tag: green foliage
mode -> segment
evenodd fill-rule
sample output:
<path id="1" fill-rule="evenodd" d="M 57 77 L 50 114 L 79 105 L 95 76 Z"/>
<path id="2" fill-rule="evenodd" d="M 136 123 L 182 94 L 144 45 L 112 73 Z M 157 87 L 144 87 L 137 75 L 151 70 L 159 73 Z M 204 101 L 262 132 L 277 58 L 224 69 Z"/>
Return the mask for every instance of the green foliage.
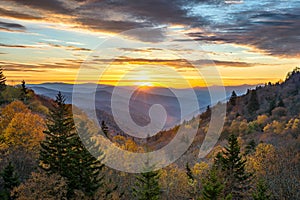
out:
<path id="1" fill-rule="evenodd" d="M 293 75 L 300 73 L 300 67 L 297 67 L 292 70 L 294 71 L 288 72 L 288 73 L 286 77 L 286 80 L 290 79 Z"/>
<path id="2" fill-rule="evenodd" d="M 102 121 L 101 124 L 101 128 L 103 132 L 103 133 L 108 139 L 108 128 L 104 121 Z"/>
<path id="3" fill-rule="evenodd" d="M 103 167 L 100 161 L 96 160 L 85 148 L 76 132 L 70 109 L 65 103 L 65 97 L 60 93 L 58 93 L 54 107 L 51 111 L 48 119 L 47 128 L 44 132 L 46 135 L 46 140 L 41 143 L 40 162 L 41 168 L 50 173 L 56 173 L 67 179 L 68 191 L 68 197 L 73 196 L 75 190 L 80 190 L 91 197 L 102 184 L 103 176 L 99 175 Z M 81 128 L 86 129 L 83 125 Z"/>
<path id="4" fill-rule="evenodd" d="M 214 167 L 213 167 L 206 178 L 202 180 L 203 188 L 201 200 L 217 200 L 221 198 L 224 187 L 224 185 L 220 179 L 218 175 L 218 170 Z"/>
<path id="5" fill-rule="evenodd" d="M 256 189 L 256 191 L 254 192 L 252 196 L 254 200 L 267 200 L 271 199 L 271 196 L 269 192 L 268 193 L 268 188 L 265 183 L 262 179 L 260 179 L 257 184 Z"/>
<path id="6" fill-rule="evenodd" d="M 27 95 L 28 93 L 25 81 L 23 80 L 21 83 L 21 85 L 20 92 L 21 90 L 20 95 L 20 100 L 24 102 L 28 101 L 27 100 Z"/>
<path id="7" fill-rule="evenodd" d="M 236 101 L 237 95 L 234 90 L 233 92 L 232 90 L 232 93 L 229 101 L 230 105 L 235 106 L 236 105 Z"/>
<path id="8" fill-rule="evenodd" d="M 245 152 L 246 156 L 247 155 L 255 152 L 256 144 L 254 140 L 253 139 L 247 144 Z"/>
<path id="9" fill-rule="evenodd" d="M 4 91 L 1 92 L 2 100 L 2 101 L 7 102 L 11 102 L 15 100 L 18 100 L 20 96 L 21 90 L 20 92 L 19 88 L 10 86 L 6 86 L 4 90 Z"/>
<path id="10" fill-rule="evenodd" d="M 98 160 L 90 154 L 90 153 L 83 144 L 85 144 L 88 147 L 94 146 L 94 142 L 90 141 L 89 133 L 85 123 L 83 121 L 78 129 L 80 133 L 81 139 L 85 141 L 83 143 L 78 136 L 73 138 L 71 142 L 73 147 L 76 147 L 72 150 L 70 150 L 70 155 L 72 159 L 69 164 L 70 167 L 68 176 L 70 182 L 74 187 L 74 189 L 79 189 L 84 192 L 88 196 L 93 196 L 99 187 L 103 186 L 104 175 L 100 174 L 104 167 L 104 166 L 101 162 L 103 159 L 103 152 L 99 150 Z"/>
<path id="11" fill-rule="evenodd" d="M 254 132 L 257 131 L 261 131 L 261 129 L 259 125 L 256 121 L 251 121 L 253 122 L 249 122 L 247 128 L 246 132 L 249 134 Z"/>
<path id="12" fill-rule="evenodd" d="M 257 95 L 256 90 L 251 90 L 249 103 L 248 103 L 247 107 L 248 111 L 250 114 L 254 114 L 259 108 L 259 103 Z"/>
<path id="13" fill-rule="evenodd" d="M 246 160 L 242 157 L 239 144 L 236 136 L 232 134 L 228 139 L 228 144 L 222 152 L 217 155 L 215 162 L 216 166 L 221 170 L 224 180 L 224 195 L 225 197 L 231 194 L 233 199 L 238 199 L 243 198 L 244 194 L 248 191 L 250 187 L 250 183 L 252 174 L 247 172 L 245 166 Z"/>
<path id="14" fill-rule="evenodd" d="M 283 100 L 280 98 L 278 103 L 277 106 L 278 107 L 285 107 Z"/>
<path id="15" fill-rule="evenodd" d="M 269 104 L 268 114 L 269 113 L 271 116 L 272 112 L 272 111 L 275 107 L 276 109 L 276 103 L 275 99 L 272 99 Z"/>
<path id="16" fill-rule="evenodd" d="M 190 168 L 188 163 L 186 163 L 186 174 L 188 178 L 189 184 L 193 184 L 194 180 L 194 176 L 192 171 L 191 168 Z"/>
<path id="17" fill-rule="evenodd" d="M 15 187 L 19 185 L 19 177 L 16 175 L 14 167 L 10 161 L 9 163 L 4 169 L 1 173 L 1 177 L 2 177 L 4 183 L 3 186 L 3 191 L 0 191 L 0 195 L 1 199 L 10 199 L 14 198 L 10 195 L 11 190 Z"/>
<path id="18" fill-rule="evenodd" d="M 160 175 L 159 171 L 147 171 L 149 172 L 142 173 L 137 176 L 136 179 L 135 187 L 133 187 L 132 192 L 133 190 L 133 195 L 139 200 L 156 200 L 160 199 L 161 192 L 160 190 L 159 179 Z"/>

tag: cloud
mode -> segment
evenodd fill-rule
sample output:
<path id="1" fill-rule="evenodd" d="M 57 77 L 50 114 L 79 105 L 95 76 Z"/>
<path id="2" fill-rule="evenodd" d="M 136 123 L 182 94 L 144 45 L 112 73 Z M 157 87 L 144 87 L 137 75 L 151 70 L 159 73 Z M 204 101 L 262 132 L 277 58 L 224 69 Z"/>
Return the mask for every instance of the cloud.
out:
<path id="1" fill-rule="evenodd" d="M 19 31 L 25 31 L 26 29 L 26 27 L 20 24 L 14 23 L 12 23 L 0 21 L 0 29 L 7 31 L 12 31 L 10 32 Z"/>
<path id="2" fill-rule="evenodd" d="M 156 51 L 164 51 L 164 49 L 156 48 L 144 48 L 146 49 L 138 48 L 118 48 L 118 50 L 119 50 L 127 52 L 135 52 L 146 53 Z"/>
<path id="3" fill-rule="evenodd" d="M 28 14 L 22 13 L 12 10 L 5 10 L 7 9 L 0 8 L 0 15 L 3 17 L 10 17 L 19 19 L 32 20 L 42 19 L 42 17 L 30 15 Z"/>
<path id="4" fill-rule="evenodd" d="M 91 49 L 87 48 L 73 46 L 71 45 L 66 45 L 68 46 L 64 45 L 49 43 L 45 44 L 48 45 L 52 47 L 59 48 L 63 48 L 67 50 L 78 51 L 91 51 Z M 39 44 L 43 44 L 45 43 L 41 43 Z"/>
<path id="5" fill-rule="evenodd" d="M 18 9 L 11 8 L 11 10 L 0 8 L 1 15 L 23 19 L 40 18 L 56 22 L 65 22 L 67 21 L 77 28 L 85 28 L 93 31 L 118 33 L 132 29 L 149 27 L 147 28 L 167 27 L 170 25 L 180 25 L 186 30 L 193 28 L 204 30 L 203 32 L 194 32 L 190 31 L 189 35 L 194 38 L 205 42 L 224 43 L 231 43 L 250 46 L 268 54 L 278 56 L 295 56 L 299 55 L 300 33 L 300 6 L 300 2 L 295 0 L 278 2 L 274 0 L 262 1 L 245 1 L 241 4 L 235 5 L 226 4 L 224 0 L 154 0 L 150 1 L 124 0 L 50 0 L 46 1 L 38 0 L 4 0 L 5 3 L 10 2 L 12 6 L 17 5 Z M 152 32 L 143 31 L 133 32 L 126 32 L 127 36 L 139 40 L 149 42 L 161 42 L 165 37 L 163 29 L 153 29 Z M 29 8 L 40 11 L 41 15 L 37 16 L 32 16 L 27 13 L 20 13 L 22 7 L 24 11 Z M 24 31 L 24 28 L 19 27 L 14 29 L 0 24 L 0 29 L 7 31 Z M 201 11 L 196 9 L 201 6 L 204 6 Z"/>
<path id="6" fill-rule="evenodd" d="M 269 64 L 259 63 L 255 63 L 241 62 L 235 61 L 213 60 L 207 60 L 205 59 L 190 61 L 183 59 L 155 59 L 139 58 L 135 58 L 123 56 L 115 59 L 100 59 L 98 58 L 94 59 L 94 62 L 101 63 L 105 63 L 105 64 L 109 63 L 113 65 L 123 65 L 127 64 L 136 65 L 163 65 L 176 68 L 176 69 L 185 68 L 185 69 L 190 68 L 190 69 L 198 67 L 214 66 L 231 67 L 236 67 L 240 68 L 249 67 L 253 67 L 257 65 L 267 65 Z"/>
<path id="7" fill-rule="evenodd" d="M 0 47 L 11 48 L 38 48 L 36 46 L 24 45 L 16 45 L 6 44 L 0 43 Z"/>
<path id="8" fill-rule="evenodd" d="M 299 48 L 300 42 L 300 14 L 300 7 L 293 7 L 289 9 L 284 8 L 272 9 L 268 11 L 262 10 L 263 11 L 253 10 L 245 12 L 236 12 L 232 17 L 232 21 L 227 23 L 225 22 L 217 24 L 211 24 L 211 33 L 209 34 L 201 32 L 194 32 L 188 34 L 192 37 L 196 40 L 218 43 L 231 43 L 250 46 L 254 47 L 255 49 L 270 55 L 287 57 L 292 56 L 299 56 L 300 54 Z"/>
<path id="9" fill-rule="evenodd" d="M 62 13 L 66 14 L 71 11 L 71 10 L 67 8 L 63 2 L 64 1 L 54 0 L 16 0 L 3 0 L 3 1 L 15 3 L 33 8 L 41 9 L 43 10 L 52 11 L 56 13 Z"/>
<path id="10" fill-rule="evenodd" d="M 1 67 L 2 65 L 5 69 L 5 71 L 20 72 L 43 72 L 60 69 L 78 69 L 83 61 L 81 60 L 74 60 L 68 59 L 70 60 L 65 60 L 62 62 L 44 63 L 34 64 L 26 63 L 10 62 L 0 61 Z"/>

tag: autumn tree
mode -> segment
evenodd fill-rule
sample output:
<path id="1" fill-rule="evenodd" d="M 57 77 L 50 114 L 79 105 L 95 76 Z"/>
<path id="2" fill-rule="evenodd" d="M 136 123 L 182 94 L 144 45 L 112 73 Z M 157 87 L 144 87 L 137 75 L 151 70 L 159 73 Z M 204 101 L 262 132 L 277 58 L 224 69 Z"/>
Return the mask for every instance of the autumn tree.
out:
<path id="1" fill-rule="evenodd" d="M 67 179 L 68 191 L 68 197 L 74 196 L 74 190 L 80 190 L 89 196 L 93 195 L 96 190 L 100 187 L 101 183 L 99 182 L 102 178 L 101 171 L 103 165 L 93 157 L 89 153 L 84 147 L 77 134 L 71 112 L 69 106 L 65 104 L 65 98 L 59 91 L 53 108 L 51 109 L 47 124 L 47 130 L 45 131 L 46 139 L 41 143 L 40 162 L 41 168 L 51 174 L 56 173 Z"/>
<path id="2" fill-rule="evenodd" d="M 31 113 L 29 110 L 28 112 L 22 113 L 16 113 L 4 131 L 4 141 L 8 146 L 21 147 L 25 147 L 23 148 L 32 151 L 34 151 L 39 148 L 40 141 L 41 142 L 44 138 L 43 130 L 45 129 L 44 119 L 39 116 L 39 115 Z"/>
<path id="3" fill-rule="evenodd" d="M 1 110 L 0 121 L 0 134 L 2 131 L 2 134 L 7 127 L 11 121 L 17 113 L 26 113 L 30 112 L 30 111 L 24 103 L 20 101 L 14 101 L 6 106 Z"/>
<path id="4" fill-rule="evenodd" d="M 216 158 L 215 163 L 220 169 L 223 175 L 224 181 L 224 198 L 231 194 L 233 199 L 242 199 L 250 188 L 250 183 L 252 174 L 246 171 L 246 160 L 242 156 L 240 149 L 240 144 L 239 146 L 237 138 L 235 135 L 231 134 L 228 139 L 228 144 L 222 152 L 218 154 Z"/>
<path id="5" fill-rule="evenodd" d="M 44 172 L 33 172 L 30 178 L 23 183 L 19 186 L 13 189 L 12 193 L 16 198 L 16 200 L 29 200 L 44 199 L 51 200 L 66 199 L 67 197 L 67 186 L 66 179 L 55 173 L 53 174 L 48 174 Z"/>
<path id="6" fill-rule="evenodd" d="M 182 169 L 175 164 L 173 164 L 160 170 L 160 181 L 159 181 L 162 192 L 160 198 L 163 199 L 186 199 L 191 196 L 189 192 L 190 186 L 186 183 L 188 182 L 188 178 L 186 174 L 186 171 Z"/>
<path id="7" fill-rule="evenodd" d="M 19 179 L 15 171 L 14 167 L 10 161 L 9 163 L 0 174 L 3 180 L 3 191 L 0 191 L 0 195 L 1 199 L 6 199 L 8 200 L 13 199 L 13 198 L 10 193 L 13 188 L 19 185 Z"/>

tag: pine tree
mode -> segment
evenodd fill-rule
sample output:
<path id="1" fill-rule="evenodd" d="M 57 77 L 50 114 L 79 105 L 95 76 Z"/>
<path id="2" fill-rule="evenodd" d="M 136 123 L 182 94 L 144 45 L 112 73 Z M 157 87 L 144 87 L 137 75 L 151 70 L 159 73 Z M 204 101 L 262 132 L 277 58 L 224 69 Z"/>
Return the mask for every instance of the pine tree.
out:
<path id="1" fill-rule="evenodd" d="M 20 97 L 21 101 L 25 102 L 26 100 L 26 96 L 28 92 L 27 89 L 25 81 L 23 80 L 21 83 L 21 90 Z"/>
<path id="2" fill-rule="evenodd" d="M 98 147 L 97 149 L 98 159 L 92 156 L 86 148 L 92 148 L 95 147 L 95 142 L 91 141 L 86 124 L 82 122 L 78 130 L 80 133 L 81 139 L 78 137 L 73 138 L 72 144 L 76 149 L 70 151 L 70 155 L 72 158 L 72 162 L 70 163 L 69 176 L 70 183 L 74 186 L 74 189 L 78 189 L 84 192 L 88 196 L 93 196 L 99 187 L 103 186 L 104 180 L 104 176 L 101 172 L 104 168 L 104 164 L 100 163 L 104 159 L 103 152 Z M 81 140 L 85 140 L 86 147 L 83 144 Z"/>
<path id="3" fill-rule="evenodd" d="M 41 168 L 52 173 L 56 173 L 60 174 L 66 178 L 66 172 L 68 171 L 67 167 L 71 158 L 67 151 L 70 146 L 70 141 L 76 136 L 75 131 L 73 120 L 70 115 L 69 109 L 65 103 L 65 99 L 63 95 L 59 92 L 56 98 L 55 104 L 54 104 L 52 109 L 51 109 L 47 124 L 47 129 L 48 130 L 44 131 L 46 138 L 41 144 L 42 148 L 40 154 Z"/>
<path id="4" fill-rule="evenodd" d="M 285 107 L 283 100 L 280 98 L 279 99 L 279 103 L 278 101 L 277 107 Z"/>
<path id="5" fill-rule="evenodd" d="M 3 73 L 3 69 L 4 68 L 0 67 L 0 92 L 3 92 L 4 91 L 6 87 L 6 83 L 4 82 L 6 82 L 6 78 Z"/>
<path id="6" fill-rule="evenodd" d="M 234 90 L 233 92 L 232 90 L 232 92 L 229 102 L 232 106 L 235 106 L 236 105 L 236 101 L 237 95 Z"/>
<path id="7" fill-rule="evenodd" d="M 255 152 L 255 150 L 256 144 L 254 140 L 252 139 L 247 145 L 245 149 L 247 149 L 245 151 L 245 155 L 247 155 Z"/>
<path id="8" fill-rule="evenodd" d="M 251 115 L 252 114 L 259 109 L 259 104 L 257 95 L 256 90 L 252 90 L 250 94 L 250 98 L 248 106 L 247 105 L 248 111 Z"/>
<path id="9" fill-rule="evenodd" d="M 269 106 L 268 113 L 271 115 L 272 114 L 272 110 L 276 107 L 276 103 L 274 98 L 273 100 L 270 101 Z"/>
<path id="10" fill-rule="evenodd" d="M 133 195 L 139 200 L 156 200 L 160 199 L 160 194 L 161 194 L 160 190 L 159 181 L 159 172 L 157 171 L 151 171 L 143 173 L 136 177 L 137 180 L 133 189 Z"/>
<path id="11" fill-rule="evenodd" d="M 103 168 L 102 164 L 87 151 L 76 132 L 75 126 L 69 106 L 65 104 L 65 97 L 59 92 L 56 97 L 56 101 L 48 119 L 47 126 L 47 130 L 43 132 L 46 134 L 46 139 L 41 144 L 40 159 L 41 163 L 40 164 L 41 168 L 50 173 L 57 173 L 66 178 L 68 187 L 68 197 L 72 196 L 75 190 L 80 190 L 91 197 L 102 184 L 103 177 L 100 173 Z M 85 131 L 86 127 L 82 126 L 80 131 Z"/>
<path id="12" fill-rule="evenodd" d="M 186 163 L 186 173 L 188 181 L 189 188 L 188 192 L 190 197 L 198 197 L 199 195 L 199 191 L 197 181 L 195 178 L 195 177 L 188 163 Z"/>
<path id="13" fill-rule="evenodd" d="M 194 180 L 194 176 L 191 169 L 190 168 L 188 163 L 186 163 L 186 174 L 188 178 L 189 184 L 193 184 Z"/>
<path id="14" fill-rule="evenodd" d="M 102 121 L 101 124 L 101 128 L 105 136 L 108 138 L 108 128 L 104 121 Z"/>
<path id="15" fill-rule="evenodd" d="M 222 193 L 224 186 L 222 182 L 218 176 L 218 172 L 216 168 L 216 167 L 213 166 L 208 175 L 205 179 L 202 180 L 203 188 L 201 200 L 216 200 L 221 199 Z"/>
<path id="16" fill-rule="evenodd" d="M 236 135 L 230 135 L 228 140 L 228 144 L 222 152 L 218 154 L 215 161 L 216 165 L 220 168 L 224 177 L 224 185 L 225 183 L 224 192 L 225 197 L 231 194 L 233 199 L 242 199 L 244 195 L 250 188 L 250 183 L 252 175 L 251 173 L 247 172 L 245 168 L 246 160 L 242 157 L 239 144 Z"/>
<path id="17" fill-rule="evenodd" d="M 9 162 L 9 163 L 3 170 L 1 174 L 1 176 L 3 180 L 4 184 L 3 185 L 3 189 L 4 189 L 0 194 L 1 199 L 13 199 L 13 197 L 11 197 L 10 193 L 12 189 L 20 184 L 19 179 L 19 178 L 15 172 L 15 170 L 11 162 Z"/>
<path id="18" fill-rule="evenodd" d="M 254 200 L 267 200 L 271 199 L 271 196 L 269 192 L 268 193 L 268 188 L 262 179 L 260 179 L 257 184 L 256 189 L 256 190 L 253 194 L 252 196 Z"/>

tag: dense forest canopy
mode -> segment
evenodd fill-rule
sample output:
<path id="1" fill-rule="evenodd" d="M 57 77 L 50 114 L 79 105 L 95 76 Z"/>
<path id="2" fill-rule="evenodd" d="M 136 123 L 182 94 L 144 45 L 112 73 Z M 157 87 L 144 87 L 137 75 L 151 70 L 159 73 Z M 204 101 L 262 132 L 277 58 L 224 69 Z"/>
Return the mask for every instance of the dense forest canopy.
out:
<path id="1" fill-rule="evenodd" d="M 78 135 L 72 117 L 71 105 L 66 104 L 63 94 L 59 93 L 54 101 L 50 99 L 37 95 L 27 87 L 24 80 L 19 86 L 10 86 L 6 84 L 5 72 L 0 67 L 0 149 L 1 153 L 0 162 L 0 199 L 7 199 L 177 199 L 300 199 L 300 150 L 300 71 L 298 67 L 288 74 L 285 82 L 270 83 L 248 91 L 245 95 L 239 96 L 233 91 L 227 105 L 227 112 L 225 124 L 219 141 L 209 155 L 202 159 L 198 159 L 199 148 L 204 138 L 209 124 L 211 109 L 217 109 L 217 105 L 207 109 L 207 111 L 182 124 L 185 128 L 187 134 L 190 127 L 199 126 L 197 135 L 188 151 L 177 161 L 165 168 L 155 171 L 151 171 L 140 174 L 131 174 L 114 170 L 103 165 L 102 160 L 105 156 L 103 152 L 97 159 L 92 156 L 84 146 Z M 122 149 L 133 152 L 145 152 L 154 150 L 166 144 L 176 133 L 178 127 L 159 132 L 156 136 L 149 138 L 147 145 L 131 137 L 120 134 L 114 128 L 113 121 L 101 121 L 105 137 L 112 141 L 115 145 Z M 84 141 L 100 149 L 96 141 L 87 137 Z M 89 124 L 82 124 L 82 129 L 89 135 Z M 86 120 L 87 116 L 82 114 L 81 118 Z M 122 159 L 126 162 L 126 158 L 115 158 Z"/>

